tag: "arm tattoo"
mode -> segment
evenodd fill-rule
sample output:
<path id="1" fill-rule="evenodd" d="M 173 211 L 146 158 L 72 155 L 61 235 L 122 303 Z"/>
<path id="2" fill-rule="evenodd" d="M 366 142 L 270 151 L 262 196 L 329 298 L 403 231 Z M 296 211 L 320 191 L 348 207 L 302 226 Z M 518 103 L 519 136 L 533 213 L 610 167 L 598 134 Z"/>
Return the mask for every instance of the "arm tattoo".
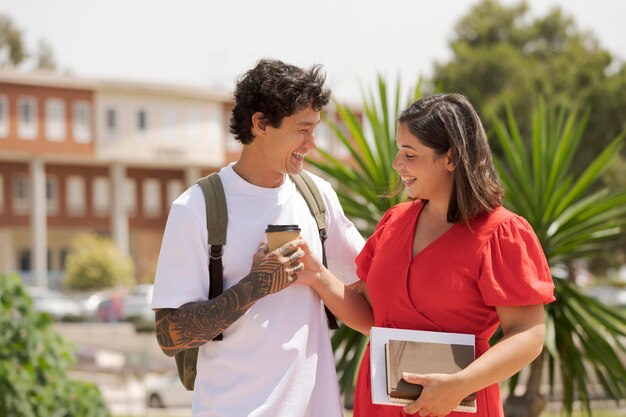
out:
<path id="1" fill-rule="evenodd" d="M 286 270 L 285 264 L 289 259 L 281 258 L 277 255 L 271 255 L 254 261 L 250 274 L 238 283 L 215 298 L 204 301 L 188 303 L 176 309 L 161 309 L 156 312 L 156 334 L 157 340 L 162 349 L 169 357 L 183 350 L 203 345 L 225 330 L 244 314 L 256 301 L 268 295 L 279 291 L 290 285 L 293 281 Z"/>

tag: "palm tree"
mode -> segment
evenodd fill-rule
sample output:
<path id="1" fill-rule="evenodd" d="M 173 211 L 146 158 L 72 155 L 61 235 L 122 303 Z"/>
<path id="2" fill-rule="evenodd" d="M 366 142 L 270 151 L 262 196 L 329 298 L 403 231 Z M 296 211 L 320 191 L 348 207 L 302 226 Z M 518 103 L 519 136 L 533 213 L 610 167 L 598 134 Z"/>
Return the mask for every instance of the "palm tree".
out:
<path id="1" fill-rule="evenodd" d="M 617 237 L 622 233 L 626 224 L 626 189 L 611 193 L 608 189 L 598 185 L 598 181 L 612 158 L 618 153 L 623 141 L 624 133 L 613 140 L 578 177 L 573 174 L 572 162 L 582 138 L 588 117 L 588 112 L 579 117 L 579 111 L 553 107 L 547 108 L 542 100 L 533 109 L 530 141 L 524 141 L 519 132 L 518 125 L 510 108 L 506 108 L 506 120 L 494 118 L 495 135 L 502 148 L 503 156 L 495 159 L 506 194 L 505 205 L 528 220 L 536 233 L 551 267 L 556 272 L 562 265 L 567 272 L 572 270 L 566 266 L 572 261 L 602 256 L 609 239 Z M 507 416 L 524 417 L 538 415 L 544 402 L 539 390 L 545 368 L 548 372 L 548 379 L 552 393 L 556 385 L 556 375 L 560 377 L 562 388 L 561 398 L 566 411 L 571 414 L 574 400 L 580 400 L 590 415 L 591 388 L 590 382 L 595 378 L 607 396 L 616 400 L 626 397 L 626 368 L 619 355 L 626 352 L 623 342 L 626 332 L 626 314 L 622 311 L 609 307 L 586 295 L 577 287 L 572 276 L 554 274 L 557 301 L 547 306 L 547 333 L 543 353 L 530 366 L 525 393 L 520 396 L 513 394 L 506 399 L 505 407 Z M 517 377 L 510 380 L 511 393 L 520 381 Z"/>
<path id="2" fill-rule="evenodd" d="M 528 219 L 535 229 L 551 266 L 556 267 L 573 259 L 588 258 L 601 253 L 607 241 L 621 232 L 626 222 L 626 190 L 610 194 L 607 190 L 594 188 L 609 160 L 618 152 L 623 136 L 616 138 L 579 177 L 574 177 L 571 168 L 572 160 L 583 134 L 587 116 L 580 118 L 576 111 L 554 110 L 546 111 L 544 105 L 539 103 L 533 115 L 532 136 L 528 152 L 511 111 L 507 112 L 506 122 L 496 118 L 494 123 L 496 135 L 503 149 L 504 157 L 495 159 L 507 194 L 504 205 Z M 555 278 L 557 301 L 547 306 L 547 332 L 544 353 L 529 366 L 526 393 L 521 396 L 510 394 L 506 401 L 507 416 L 537 416 L 543 408 L 539 391 L 545 361 L 551 388 L 556 387 L 556 372 L 560 374 L 563 405 L 570 414 L 575 399 L 581 399 L 590 414 L 589 367 L 609 398 L 617 399 L 626 397 L 626 369 L 616 352 L 626 352 L 621 342 L 626 335 L 626 315 L 587 296 L 568 280 Z M 363 125 L 348 108 L 337 103 L 337 110 L 348 131 L 349 137 L 334 123 L 327 121 L 339 140 L 349 151 L 354 160 L 353 167 L 320 150 L 321 159 L 308 162 L 338 182 L 337 193 L 346 213 L 359 226 L 364 236 L 369 236 L 384 212 L 399 201 L 399 197 L 388 199 L 379 196 L 396 185 L 397 177 L 391 165 L 396 150 L 395 137 L 397 116 L 400 109 L 400 84 L 396 85 L 392 108 L 385 81 L 379 78 L 376 99 L 370 94 L 364 101 L 365 114 L 372 131 L 367 137 Z M 337 353 L 337 368 L 345 402 L 351 404 L 358 367 L 367 343 L 366 337 L 342 325 L 332 338 L 333 347 Z M 421 96 L 420 82 L 405 105 Z M 519 374 L 510 379 L 511 394 L 520 381 Z"/>
<path id="3" fill-rule="evenodd" d="M 389 96 L 386 82 L 379 76 L 376 95 L 370 93 L 364 100 L 364 110 L 370 131 L 366 132 L 363 122 L 347 107 L 338 102 L 334 102 L 341 121 L 346 127 L 345 131 L 335 123 L 325 118 L 324 122 L 329 126 L 341 143 L 349 152 L 352 158 L 351 165 L 336 158 L 328 151 L 317 149 L 322 158 L 307 161 L 338 183 L 336 187 L 338 196 L 346 215 L 352 219 L 365 237 L 371 235 L 377 223 L 386 211 L 401 200 L 400 196 L 385 198 L 380 196 L 398 184 L 398 175 L 391 165 L 397 149 L 395 141 L 397 116 L 400 110 L 421 96 L 421 82 L 418 82 L 407 99 L 401 102 L 401 85 L 398 80 L 393 96 Z M 346 406 L 351 407 L 358 368 L 368 341 L 367 337 L 342 324 L 332 337 L 332 345 L 337 355 L 337 367 L 340 384 Z"/>

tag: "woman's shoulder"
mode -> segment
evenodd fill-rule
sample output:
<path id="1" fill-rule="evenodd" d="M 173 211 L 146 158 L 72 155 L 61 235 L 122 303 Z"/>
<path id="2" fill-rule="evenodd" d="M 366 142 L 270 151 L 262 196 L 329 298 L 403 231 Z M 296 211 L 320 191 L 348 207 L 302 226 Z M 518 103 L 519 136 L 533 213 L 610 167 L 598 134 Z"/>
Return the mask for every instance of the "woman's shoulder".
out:
<path id="1" fill-rule="evenodd" d="M 420 207 L 424 204 L 421 200 L 416 200 L 412 201 L 400 203 L 393 206 L 386 211 L 381 220 L 389 220 L 393 218 L 397 218 L 401 216 L 407 212 Z"/>
<path id="2" fill-rule="evenodd" d="M 396 222 L 401 220 L 404 216 L 403 215 L 411 211 L 418 204 L 422 203 L 418 201 L 411 201 L 397 204 L 388 209 L 383 215 L 375 228 L 378 230 L 385 228 L 388 224 L 392 224 Z"/>
<path id="3" fill-rule="evenodd" d="M 532 228 L 525 218 L 501 206 L 499 206 L 490 212 L 476 219 L 476 224 L 481 231 L 483 235 L 490 236 L 500 231 L 514 229 L 521 229 L 532 230 Z"/>

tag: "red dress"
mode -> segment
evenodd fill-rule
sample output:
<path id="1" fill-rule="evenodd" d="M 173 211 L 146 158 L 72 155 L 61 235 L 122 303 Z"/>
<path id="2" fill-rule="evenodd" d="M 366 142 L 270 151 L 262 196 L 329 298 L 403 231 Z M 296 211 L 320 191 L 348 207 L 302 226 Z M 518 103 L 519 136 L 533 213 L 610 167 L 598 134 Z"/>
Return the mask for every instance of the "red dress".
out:
<path id="1" fill-rule="evenodd" d="M 397 328 L 474 334 L 476 338 L 476 356 L 480 356 L 489 348 L 488 341 L 500 323 L 494 306 L 517 306 L 548 303 L 554 300 L 553 292 L 554 286 L 545 257 L 537 238 L 527 221 L 502 207 L 496 208 L 492 213 L 480 216 L 471 222 L 471 231 L 464 222 L 456 224 L 413 257 L 412 250 L 417 219 L 424 205 L 420 200 L 394 206 L 384 216 L 356 260 L 358 276 L 366 283 L 374 314 L 375 326 Z M 406 416 L 401 407 L 371 404 L 369 345 L 360 367 L 356 385 L 354 417 Z M 494 384 L 477 393 L 477 414 L 452 412 L 450 416 L 503 417 L 502 404 L 498 385 Z"/>

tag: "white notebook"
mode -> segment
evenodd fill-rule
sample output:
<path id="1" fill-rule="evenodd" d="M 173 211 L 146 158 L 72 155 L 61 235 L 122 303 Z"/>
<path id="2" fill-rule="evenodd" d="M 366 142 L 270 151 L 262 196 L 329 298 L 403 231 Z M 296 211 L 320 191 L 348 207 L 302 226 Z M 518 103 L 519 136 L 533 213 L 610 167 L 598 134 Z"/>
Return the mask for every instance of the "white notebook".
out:
<path id="1" fill-rule="evenodd" d="M 388 393 L 395 394 L 398 384 L 407 384 L 402 381 L 395 381 L 394 376 L 390 374 L 388 379 L 387 370 L 388 357 L 386 353 L 389 349 L 390 341 L 395 347 L 391 352 L 398 352 L 397 341 L 420 342 L 407 344 L 406 348 L 410 347 L 414 354 L 417 350 L 427 356 L 424 363 L 408 363 L 415 368 L 405 370 L 420 373 L 452 372 L 456 369 L 461 369 L 469 364 L 474 357 L 475 337 L 471 334 L 449 333 L 373 327 L 370 336 L 370 347 L 372 398 L 373 404 L 394 405 L 400 406 L 408 404 L 414 401 L 404 398 L 395 398 Z M 476 412 L 476 402 L 474 397 L 469 397 L 453 411 Z M 446 362 L 446 365 L 442 364 L 445 369 L 437 370 L 437 362 Z M 396 357 L 391 361 L 397 366 L 400 360 Z M 413 385 L 418 393 L 421 391 L 418 386 Z M 463 358 L 459 357 L 459 352 L 464 352 Z M 468 359 L 468 349 L 469 355 L 472 359 Z M 432 356 L 437 355 L 437 360 Z"/>

